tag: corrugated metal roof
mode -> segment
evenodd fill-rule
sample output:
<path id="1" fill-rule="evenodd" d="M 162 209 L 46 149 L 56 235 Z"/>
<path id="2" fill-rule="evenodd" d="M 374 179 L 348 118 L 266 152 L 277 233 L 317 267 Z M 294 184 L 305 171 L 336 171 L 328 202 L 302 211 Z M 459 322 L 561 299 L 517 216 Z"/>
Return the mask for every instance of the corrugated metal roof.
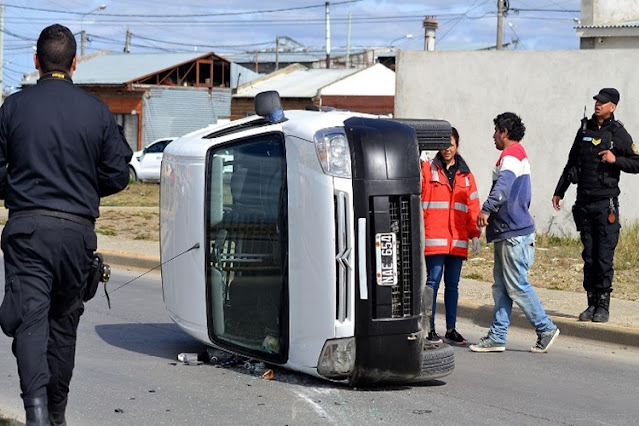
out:
<path id="1" fill-rule="evenodd" d="M 634 28 L 639 27 L 639 20 L 629 21 L 620 23 L 600 25 L 592 25 L 578 26 L 576 30 L 583 29 L 597 29 L 620 28 Z"/>
<path id="2" fill-rule="evenodd" d="M 281 97 L 298 98 L 310 98 L 316 96 L 319 89 L 327 85 L 335 82 L 358 71 L 357 69 L 309 69 L 293 65 L 290 67 L 297 67 L 291 71 L 288 67 L 247 84 L 238 88 L 238 93 L 233 97 L 253 97 L 262 91 L 274 90 L 278 91 Z"/>
<path id="3" fill-rule="evenodd" d="M 198 58 L 208 56 L 215 53 L 141 53 L 137 54 L 105 52 L 81 60 L 73 74 L 73 82 L 80 85 L 87 84 L 120 85 L 135 79 L 155 73 Z M 23 84 L 34 84 L 38 77 L 38 72 L 26 75 Z"/>

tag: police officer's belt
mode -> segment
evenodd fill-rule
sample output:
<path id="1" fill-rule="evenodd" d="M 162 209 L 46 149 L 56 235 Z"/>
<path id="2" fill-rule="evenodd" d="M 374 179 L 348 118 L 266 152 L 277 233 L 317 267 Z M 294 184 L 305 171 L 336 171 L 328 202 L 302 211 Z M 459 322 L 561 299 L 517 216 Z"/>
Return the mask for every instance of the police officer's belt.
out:
<path id="1" fill-rule="evenodd" d="M 82 216 L 66 212 L 59 211 L 55 210 L 41 209 L 23 209 L 25 210 L 13 211 L 9 211 L 9 218 L 23 216 L 29 216 L 38 215 L 49 216 L 64 219 L 89 227 L 93 229 L 94 227 L 94 221 Z"/>

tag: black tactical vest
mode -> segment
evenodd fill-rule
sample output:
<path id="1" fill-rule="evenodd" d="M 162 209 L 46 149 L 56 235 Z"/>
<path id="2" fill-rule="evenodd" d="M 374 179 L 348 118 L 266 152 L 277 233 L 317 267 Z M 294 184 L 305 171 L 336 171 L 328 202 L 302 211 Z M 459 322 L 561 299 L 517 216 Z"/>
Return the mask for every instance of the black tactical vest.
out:
<path id="1" fill-rule="evenodd" d="M 592 129 L 587 127 L 587 119 L 582 119 L 582 139 L 579 148 L 579 173 L 577 193 L 578 199 L 586 201 L 593 201 L 618 196 L 620 192 L 618 185 L 620 174 L 618 169 L 607 163 L 603 163 L 598 153 L 605 150 L 612 150 L 614 154 L 614 143 L 613 134 L 622 125 L 613 120 L 610 125 L 600 129 Z"/>

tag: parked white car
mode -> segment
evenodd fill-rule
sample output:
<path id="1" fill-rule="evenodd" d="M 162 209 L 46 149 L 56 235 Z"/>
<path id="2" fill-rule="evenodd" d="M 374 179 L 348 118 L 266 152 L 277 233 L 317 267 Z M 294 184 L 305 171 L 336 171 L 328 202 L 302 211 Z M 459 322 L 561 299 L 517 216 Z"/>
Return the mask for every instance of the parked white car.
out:
<path id="1" fill-rule="evenodd" d="M 129 169 L 130 179 L 136 181 L 150 181 L 159 182 L 161 165 L 164 150 L 169 143 L 176 139 L 175 137 L 168 137 L 155 140 L 141 151 L 135 151 L 129 164 Z"/>

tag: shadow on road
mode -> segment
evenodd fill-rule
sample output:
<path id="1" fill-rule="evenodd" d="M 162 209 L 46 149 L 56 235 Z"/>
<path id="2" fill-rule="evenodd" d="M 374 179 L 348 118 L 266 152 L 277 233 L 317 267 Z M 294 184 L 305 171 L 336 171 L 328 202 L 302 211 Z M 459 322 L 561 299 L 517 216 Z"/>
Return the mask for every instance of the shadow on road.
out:
<path id="1" fill-rule="evenodd" d="M 130 351 L 175 361 L 177 354 L 184 352 L 200 352 L 205 349 L 205 345 L 185 333 L 175 323 L 128 323 L 126 324 L 113 324 L 97 325 L 94 330 L 101 339 L 110 345 Z"/>

